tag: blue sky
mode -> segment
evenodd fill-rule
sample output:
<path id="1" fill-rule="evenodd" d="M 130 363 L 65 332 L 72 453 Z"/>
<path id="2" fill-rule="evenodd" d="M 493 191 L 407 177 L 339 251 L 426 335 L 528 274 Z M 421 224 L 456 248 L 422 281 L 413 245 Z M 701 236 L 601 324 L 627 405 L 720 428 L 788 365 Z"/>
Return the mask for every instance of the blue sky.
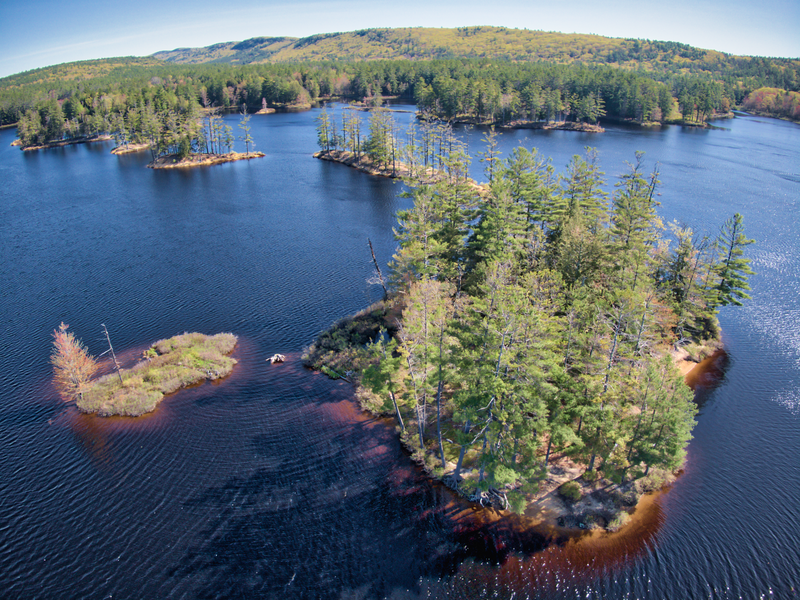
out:
<path id="1" fill-rule="evenodd" d="M 294 36 L 377 27 L 449 27 L 487 25 L 671 41 L 737 54 L 800 57 L 800 0 L 729 0 L 676 0 L 656 2 L 645 0 L 498 0 L 491 2 L 472 0 L 408 0 L 391 4 L 374 0 L 298 0 L 240 0 L 229 3 L 206 0 L 136 0 L 124 2 L 91 0 L 72 2 L 49 0 L 5 0 L 0 7 L 0 76 L 70 61 L 118 56 L 144 56 L 162 50 L 240 40 L 258 36 Z"/>

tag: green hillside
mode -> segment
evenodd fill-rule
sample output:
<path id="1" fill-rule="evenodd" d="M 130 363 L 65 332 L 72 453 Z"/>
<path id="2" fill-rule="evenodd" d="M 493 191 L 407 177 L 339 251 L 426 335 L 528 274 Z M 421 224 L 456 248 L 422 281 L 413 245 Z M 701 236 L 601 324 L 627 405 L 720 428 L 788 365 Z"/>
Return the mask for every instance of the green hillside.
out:
<path id="1" fill-rule="evenodd" d="M 321 34 L 303 38 L 255 38 L 241 42 L 231 42 L 202 48 L 180 49 L 155 53 L 154 58 L 181 64 L 191 63 L 222 62 L 237 64 L 356 60 L 420 60 L 462 58 L 500 59 L 514 61 L 544 61 L 567 64 L 607 65 L 666 74 L 704 73 L 719 76 L 731 72 L 746 77 L 769 71 L 771 76 L 783 79 L 777 87 L 792 89 L 797 86 L 800 60 L 734 56 L 712 50 L 700 49 L 680 43 L 603 37 L 598 35 L 557 33 L 483 26 L 482 27 L 369 29 L 352 32 Z"/>
<path id="2" fill-rule="evenodd" d="M 166 63 L 154 57 L 116 57 L 112 58 L 71 62 L 27 71 L 0 79 L 0 89 L 8 89 L 42 85 L 55 82 L 62 84 L 70 82 L 75 83 L 111 76 L 122 77 L 143 73 Z"/>
<path id="3" fill-rule="evenodd" d="M 761 111 L 796 119 L 792 97 L 784 92 L 800 92 L 800 59 L 735 56 L 676 43 L 488 27 L 470 27 L 454 29 L 415 28 L 377 29 L 315 35 L 306 38 L 264 37 L 197 48 L 160 52 L 148 57 L 127 57 L 74 62 L 30 71 L 0 79 L 0 126 L 15 123 L 27 114 L 27 138 L 47 140 L 112 130 L 110 119 L 150 105 L 166 114 L 170 110 L 184 115 L 190 104 L 228 109 L 246 104 L 251 111 L 267 107 L 303 106 L 332 97 L 371 102 L 382 96 L 404 95 L 438 118 L 498 122 L 517 119 L 593 121 L 602 116 L 648 122 L 674 120 L 678 111 L 684 122 L 703 123 L 709 116 L 743 105 L 752 91 L 764 88 L 781 90 L 780 107 L 768 107 Z"/>
<path id="4" fill-rule="evenodd" d="M 153 58 L 179 64 L 197 64 L 213 62 L 241 64 L 251 64 L 267 61 L 281 51 L 292 46 L 297 42 L 297 38 L 281 37 L 259 37 L 239 42 L 218 43 L 207 47 L 197 48 L 180 48 L 170 51 L 163 51 L 153 54 Z"/>

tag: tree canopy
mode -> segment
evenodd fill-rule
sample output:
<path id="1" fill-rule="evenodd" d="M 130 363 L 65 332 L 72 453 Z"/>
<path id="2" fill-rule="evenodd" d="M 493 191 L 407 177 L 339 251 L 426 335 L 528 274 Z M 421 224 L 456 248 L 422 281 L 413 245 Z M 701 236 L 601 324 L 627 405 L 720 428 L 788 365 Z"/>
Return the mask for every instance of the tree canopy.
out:
<path id="1" fill-rule="evenodd" d="M 415 205 L 399 214 L 396 235 L 400 247 L 392 262 L 395 300 L 404 310 L 391 345 L 380 341 L 364 381 L 378 395 L 391 394 L 393 408 L 411 445 L 423 456 L 437 457 L 434 470 L 465 486 L 506 492 L 511 505 L 540 484 L 553 455 L 567 456 L 617 482 L 646 474 L 654 467 L 673 471 L 682 465 L 697 408 L 670 355 L 671 349 L 716 333 L 716 310 L 745 299 L 750 268 L 743 251 L 751 242 L 743 234 L 743 217 L 737 214 L 725 223 L 715 243 L 673 223 L 666 231 L 657 213 L 658 164 L 648 170 L 644 154 L 639 151 L 618 177 L 610 198 L 603 190 L 604 175 L 593 148 L 573 158 L 560 175 L 535 151 L 519 148 L 503 161 L 493 161 L 491 134 L 484 155 L 490 182 L 480 187 L 448 174 L 446 165 L 465 158 L 449 156 L 444 148 L 430 162 L 446 166 L 432 179 L 409 179 Z"/>

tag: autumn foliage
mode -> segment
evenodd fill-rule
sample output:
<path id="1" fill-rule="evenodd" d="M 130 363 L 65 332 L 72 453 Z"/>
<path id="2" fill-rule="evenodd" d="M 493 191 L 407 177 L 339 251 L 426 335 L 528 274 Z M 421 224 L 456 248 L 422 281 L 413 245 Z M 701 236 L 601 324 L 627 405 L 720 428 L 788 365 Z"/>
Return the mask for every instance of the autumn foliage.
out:
<path id="1" fill-rule="evenodd" d="M 782 118 L 800 121 L 800 93 L 776 88 L 762 87 L 750 93 L 743 101 L 743 107 L 748 110 L 761 114 L 765 114 Z"/>
<path id="2" fill-rule="evenodd" d="M 72 333 L 67 331 L 69 325 L 62 323 L 53 333 L 53 350 L 51 356 L 51 362 L 53 366 L 55 387 L 64 400 L 77 400 L 85 391 L 90 380 L 98 368 L 97 361 L 89 355 L 84 346 Z"/>

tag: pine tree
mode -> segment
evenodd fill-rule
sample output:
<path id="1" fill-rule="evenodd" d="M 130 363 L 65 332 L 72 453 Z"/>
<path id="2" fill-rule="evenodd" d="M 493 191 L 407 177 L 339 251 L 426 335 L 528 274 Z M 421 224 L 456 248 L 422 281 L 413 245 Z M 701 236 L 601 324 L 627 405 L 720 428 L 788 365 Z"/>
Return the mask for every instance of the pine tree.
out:
<path id="1" fill-rule="evenodd" d="M 372 355 L 376 360 L 363 372 L 362 383 L 374 393 L 383 398 L 390 397 L 401 432 L 405 432 L 405 424 L 398 404 L 396 395 L 399 389 L 399 379 L 400 367 L 403 357 L 397 352 L 398 346 L 396 338 L 384 343 L 385 331 L 379 332 L 378 341 L 371 345 L 370 350 Z"/>
<path id="2" fill-rule="evenodd" d="M 243 135 L 239 137 L 245 143 L 246 149 L 246 154 L 250 155 L 250 150 L 251 146 L 255 146 L 254 141 L 250 133 L 251 127 L 249 123 L 250 119 L 250 115 L 247 112 L 246 105 L 243 104 L 241 114 L 242 117 L 238 126 L 242 129 Z"/>
<path id="3" fill-rule="evenodd" d="M 733 217 L 727 220 L 721 229 L 716 245 L 718 253 L 718 261 L 714 268 L 714 273 L 717 278 L 715 289 L 716 299 L 716 305 L 725 306 L 732 304 L 738 306 L 742 305 L 741 300 L 751 298 L 745 291 L 749 291 L 748 276 L 755 273 L 750 266 L 750 260 L 743 257 L 745 247 L 755 242 L 756 240 L 745 238 L 743 216 L 737 212 Z"/>
<path id="4" fill-rule="evenodd" d="M 330 119 L 326 108 L 323 108 L 317 118 L 317 138 L 320 149 L 325 152 L 330 152 L 332 144 L 330 134 L 329 136 L 330 123 Z"/>
<path id="5" fill-rule="evenodd" d="M 662 224 L 656 212 L 657 203 L 654 198 L 658 183 L 658 164 L 647 180 L 642 173 L 644 153 L 637 151 L 635 164 L 628 163 L 630 171 L 622 176 L 616 185 L 617 189 L 613 197 L 611 216 L 609 256 L 615 271 L 617 285 L 635 287 L 639 282 L 639 278 L 648 268 L 649 251 L 655 246 Z"/>

